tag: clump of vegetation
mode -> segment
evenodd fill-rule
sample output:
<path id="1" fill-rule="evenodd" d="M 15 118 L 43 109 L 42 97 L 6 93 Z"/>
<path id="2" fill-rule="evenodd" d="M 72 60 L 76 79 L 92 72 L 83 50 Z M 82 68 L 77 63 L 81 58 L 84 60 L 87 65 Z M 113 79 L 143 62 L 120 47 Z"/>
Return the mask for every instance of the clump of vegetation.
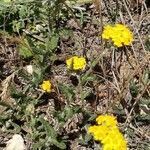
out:
<path id="1" fill-rule="evenodd" d="M 149 150 L 149 145 L 150 133 L 149 126 L 150 120 L 149 116 L 150 84 L 150 35 L 149 31 L 150 7 L 148 1 L 120 0 L 116 1 L 112 0 L 107 1 L 77 0 L 1 0 L 0 3 L 0 73 L 0 134 L 0 149 L 4 149 L 7 145 L 8 141 L 13 137 L 19 137 L 26 148 L 36 150 L 62 149 L 77 150 L 85 149 L 122 150 L 130 149 L 137 150 Z M 97 123 L 95 126 L 95 117 Z"/>

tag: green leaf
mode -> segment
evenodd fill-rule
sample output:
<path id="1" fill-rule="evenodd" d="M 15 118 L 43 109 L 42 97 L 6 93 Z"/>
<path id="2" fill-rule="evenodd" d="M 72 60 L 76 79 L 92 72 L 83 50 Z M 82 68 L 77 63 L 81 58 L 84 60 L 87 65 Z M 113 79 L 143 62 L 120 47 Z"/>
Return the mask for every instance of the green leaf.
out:
<path id="1" fill-rule="evenodd" d="M 45 53 L 45 48 L 43 44 L 36 45 L 34 40 L 32 38 L 28 37 L 26 37 L 29 47 L 31 48 L 35 58 L 35 55 L 44 55 Z"/>
<path id="2" fill-rule="evenodd" d="M 142 79 L 144 84 L 149 84 L 150 78 L 150 69 L 145 69 L 145 71 L 144 71 Z"/>
<path id="3" fill-rule="evenodd" d="M 46 121 L 42 118 L 39 118 L 39 120 L 43 125 L 45 129 L 47 136 L 53 138 L 51 139 L 56 139 L 57 138 L 57 134 L 53 127 Z"/>
<path id="4" fill-rule="evenodd" d="M 59 32 L 60 38 L 65 39 L 67 39 L 73 35 L 73 34 L 72 30 L 67 29 L 63 29 Z"/>
<path id="5" fill-rule="evenodd" d="M 12 21 L 13 27 L 13 31 L 19 33 L 19 31 L 22 27 L 22 26 L 21 22 L 16 21 L 18 20 L 14 20 Z"/>
<path id="6" fill-rule="evenodd" d="M 89 122 L 95 120 L 97 116 L 96 114 L 91 115 L 91 112 L 85 112 L 88 113 L 90 116 L 88 119 Z"/>
<path id="7" fill-rule="evenodd" d="M 25 38 L 20 45 L 19 47 L 19 51 L 20 55 L 24 57 L 24 58 L 28 58 L 33 56 L 32 51 L 27 40 Z"/>
<path id="8" fill-rule="evenodd" d="M 43 73 L 41 69 L 35 69 L 33 73 L 33 77 L 32 81 L 33 85 L 39 86 L 37 85 L 42 81 L 43 77 Z"/>
<path id="9" fill-rule="evenodd" d="M 150 38 L 148 38 L 145 43 L 146 49 L 148 51 L 150 51 Z"/>
<path id="10" fill-rule="evenodd" d="M 79 143 L 83 145 L 88 145 L 88 142 L 92 139 L 92 135 L 91 135 L 87 133 L 86 134 L 81 136 Z"/>
<path id="11" fill-rule="evenodd" d="M 73 99 L 75 95 L 74 90 L 74 88 L 68 85 L 64 85 L 63 84 L 59 85 L 59 87 L 60 89 L 69 101 Z"/>
<path id="12" fill-rule="evenodd" d="M 59 148 L 62 149 L 66 149 L 66 147 L 65 143 L 61 141 L 57 141 L 57 134 L 53 127 L 46 121 L 42 118 L 39 118 L 39 120 L 42 124 L 45 129 L 46 133 L 46 134 L 48 137 L 48 138 L 47 142 L 51 144 L 49 145 L 54 145 Z"/>
<path id="13" fill-rule="evenodd" d="M 48 40 L 46 44 L 47 45 L 46 48 L 47 46 L 47 51 L 51 51 L 57 48 L 59 39 L 59 35 L 57 34 L 53 34 L 49 40 Z"/>
<path id="14" fill-rule="evenodd" d="M 41 150 L 44 145 L 45 147 L 45 141 L 43 141 L 45 140 L 41 141 L 37 143 L 33 143 L 32 148 L 33 146 L 33 150 Z"/>
<path id="15" fill-rule="evenodd" d="M 84 84 L 84 83 L 96 80 L 96 76 L 94 75 L 86 75 L 86 74 L 82 76 L 81 79 L 81 83 Z"/>
<path id="16" fill-rule="evenodd" d="M 52 139 L 51 142 L 52 144 L 61 149 L 66 149 L 66 144 L 65 143 L 61 141 L 61 142 L 54 139 Z"/>
<path id="17" fill-rule="evenodd" d="M 132 96 L 135 97 L 136 97 L 139 91 L 139 88 L 137 84 L 133 81 L 131 81 L 130 86 L 130 91 Z"/>
<path id="18" fill-rule="evenodd" d="M 92 89 L 90 88 L 86 88 L 86 89 L 82 91 L 81 96 L 81 98 L 82 100 L 89 96 L 92 92 L 93 93 Z"/>
<path id="19" fill-rule="evenodd" d="M 66 106 L 65 109 L 65 120 L 67 120 L 72 117 L 74 113 L 73 108 Z"/>
<path id="20" fill-rule="evenodd" d="M 22 5 L 23 6 L 20 6 L 19 10 L 19 14 L 20 18 L 25 18 L 27 16 L 28 12 L 27 7 Z"/>

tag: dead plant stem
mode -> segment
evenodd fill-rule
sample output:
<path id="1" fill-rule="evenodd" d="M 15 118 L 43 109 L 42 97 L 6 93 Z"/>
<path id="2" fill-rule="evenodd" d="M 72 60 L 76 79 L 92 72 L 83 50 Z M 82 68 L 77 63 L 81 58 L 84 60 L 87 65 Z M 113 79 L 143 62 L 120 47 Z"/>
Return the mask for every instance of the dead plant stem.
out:
<path id="1" fill-rule="evenodd" d="M 141 44 L 144 51 L 145 52 L 146 51 L 142 40 L 138 30 L 136 26 L 135 22 L 133 18 L 127 5 L 125 0 L 123 0 L 123 2 L 125 9 L 126 9 L 129 16 L 133 24 L 133 27 L 137 34 L 139 38 Z"/>

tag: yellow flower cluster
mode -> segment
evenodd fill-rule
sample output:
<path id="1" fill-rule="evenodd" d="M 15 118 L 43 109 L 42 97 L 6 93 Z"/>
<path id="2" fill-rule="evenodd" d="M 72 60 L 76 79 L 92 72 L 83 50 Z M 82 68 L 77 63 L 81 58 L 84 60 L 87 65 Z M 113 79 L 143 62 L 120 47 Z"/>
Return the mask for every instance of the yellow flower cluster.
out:
<path id="1" fill-rule="evenodd" d="M 40 85 L 41 89 L 45 91 L 46 92 L 50 93 L 52 89 L 52 85 L 50 81 L 48 80 L 44 81 L 42 81 L 44 82 Z"/>
<path id="2" fill-rule="evenodd" d="M 119 130 L 117 126 L 117 121 L 115 117 L 114 116 L 106 115 L 99 115 L 101 116 L 97 117 L 96 121 L 98 125 L 90 126 L 88 129 L 89 133 L 91 133 L 94 137 L 95 140 L 100 141 L 103 145 L 103 150 L 127 150 L 127 143 L 122 134 Z"/>
<path id="3" fill-rule="evenodd" d="M 115 24 L 114 26 L 112 25 L 106 25 L 104 28 L 104 32 L 103 30 L 102 37 L 104 39 L 108 39 L 106 40 L 111 39 L 113 41 L 115 46 L 120 47 L 121 47 L 125 45 L 131 45 L 131 44 L 133 40 L 133 34 L 125 25 L 119 24 Z"/>
<path id="4" fill-rule="evenodd" d="M 66 60 L 67 68 L 73 70 L 78 71 L 76 70 L 81 70 L 85 69 L 86 65 L 86 61 L 84 57 L 82 57 L 74 56 Z"/>

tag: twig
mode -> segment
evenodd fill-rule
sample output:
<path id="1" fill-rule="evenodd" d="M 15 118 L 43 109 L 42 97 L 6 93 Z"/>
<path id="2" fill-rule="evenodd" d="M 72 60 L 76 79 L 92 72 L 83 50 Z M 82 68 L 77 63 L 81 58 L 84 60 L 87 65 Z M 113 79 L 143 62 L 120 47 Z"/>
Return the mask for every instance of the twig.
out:
<path id="1" fill-rule="evenodd" d="M 89 69 L 84 75 L 85 76 L 82 76 L 81 79 L 82 80 L 82 77 L 84 77 L 88 76 L 92 71 L 92 70 L 98 63 L 101 59 L 108 51 L 108 49 L 104 49 L 104 45 L 103 41 L 102 36 L 100 36 L 101 42 L 100 46 L 102 50 L 102 52 L 100 51 L 96 59 L 94 60 Z M 102 11 L 102 7 L 101 0 L 99 0 L 98 10 L 99 10 L 100 24 L 100 35 L 102 35 L 103 27 L 103 22 Z M 82 82 L 82 84 L 84 84 L 83 81 Z"/>
<path id="2" fill-rule="evenodd" d="M 118 81 L 115 74 L 114 70 L 115 62 L 115 50 L 113 48 L 112 57 L 112 64 L 111 69 L 113 76 L 117 89 L 119 93 L 121 92 Z"/>
<path id="3" fill-rule="evenodd" d="M 108 48 L 107 50 L 105 50 L 98 55 L 98 56 L 91 65 L 89 69 L 90 70 L 85 71 L 87 72 L 81 77 L 84 78 L 82 77 L 87 77 L 92 71 L 92 69 L 97 65 L 95 64 L 99 64 L 98 63 L 103 56 L 108 52 Z M 82 84 L 85 84 L 83 82 L 82 80 Z"/>
<path id="4" fill-rule="evenodd" d="M 133 28 L 134 28 L 139 38 L 141 44 L 144 51 L 146 51 L 142 40 L 137 28 L 136 27 L 135 22 L 132 16 L 126 3 L 125 0 L 123 0 L 123 3 L 125 7 L 130 18 L 133 24 Z"/>
<path id="5" fill-rule="evenodd" d="M 130 124 L 130 128 L 134 130 L 142 135 L 143 135 L 148 139 L 150 140 L 150 136 L 145 133 L 145 132 L 140 129 L 136 129 L 133 125 Z"/>

